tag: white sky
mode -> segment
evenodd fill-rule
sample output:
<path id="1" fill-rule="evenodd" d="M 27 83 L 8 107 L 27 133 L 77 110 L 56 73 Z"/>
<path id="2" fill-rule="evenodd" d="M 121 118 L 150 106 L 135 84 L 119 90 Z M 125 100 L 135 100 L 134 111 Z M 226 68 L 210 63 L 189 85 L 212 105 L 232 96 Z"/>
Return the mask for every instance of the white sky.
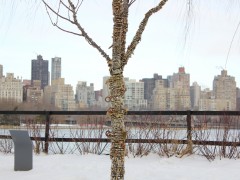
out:
<path id="1" fill-rule="evenodd" d="M 163 79 L 177 71 L 179 66 L 184 66 L 187 73 L 190 73 L 191 83 L 196 81 L 204 88 L 208 87 L 212 90 L 212 83 L 214 76 L 220 74 L 221 69 L 226 67 L 228 74 L 235 77 L 237 82 L 238 87 L 240 83 L 240 63 L 239 59 L 240 55 L 240 29 L 236 34 L 226 63 L 227 56 L 231 41 L 240 19 L 240 5 L 236 0 L 232 6 L 227 0 L 214 0 L 210 1 L 198 0 L 193 0 L 194 6 L 192 9 L 190 18 L 186 18 L 187 13 L 186 8 L 186 0 L 169 0 L 165 7 L 158 13 L 152 16 L 142 37 L 142 41 L 137 48 L 134 54 L 125 68 L 124 76 L 138 80 L 144 78 L 151 78 L 155 72 L 163 76 Z M 37 54 L 41 54 L 51 64 L 51 58 L 58 56 L 62 58 L 62 77 L 64 77 L 66 83 L 73 85 L 74 89 L 78 81 L 86 81 L 95 84 L 95 90 L 102 88 L 102 77 L 109 75 L 107 64 L 104 58 L 99 54 L 97 50 L 92 48 L 83 38 L 65 33 L 52 26 L 43 5 L 40 0 L 32 1 L 9 1 L 5 0 L 0 2 L 0 62 L 4 67 L 4 75 L 8 72 L 12 72 L 17 76 L 27 79 L 31 79 L 31 60 L 36 58 Z M 78 16 L 82 25 L 92 38 L 111 56 L 111 50 L 107 48 L 111 46 L 112 26 L 111 0 L 93 0 L 91 1 L 84 1 Z M 156 4 L 159 0 L 138 0 L 131 9 L 129 22 L 128 45 L 145 13 L 145 12 Z M 190 31 L 186 33 L 186 24 L 190 26 Z M 70 28 L 72 26 L 63 24 Z M 184 40 L 187 34 L 187 41 Z"/>
<path id="2" fill-rule="evenodd" d="M 182 180 L 239 180 L 239 169 L 240 161 L 232 159 L 222 159 L 216 158 L 214 161 L 210 162 L 204 157 L 193 155 L 181 158 L 173 157 L 169 158 L 165 157 L 160 157 L 156 154 L 151 154 L 141 158 L 125 157 L 125 180 L 176 180 L 174 179 Z M 33 156 L 33 169 L 29 171 L 14 171 L 14 156 L 12 155 L 0 153 L 0 161 L 1 159 L 0 167 L 1 179 L 10 180 L 44 180 L 42 179 L 59 180 L 103 180 L 110 179 L 110 170 L 111 164 L 110 157 L 105 155 L 95 155 L 91 154 L 83 155 L 46 155 L 42 154 Z"/>

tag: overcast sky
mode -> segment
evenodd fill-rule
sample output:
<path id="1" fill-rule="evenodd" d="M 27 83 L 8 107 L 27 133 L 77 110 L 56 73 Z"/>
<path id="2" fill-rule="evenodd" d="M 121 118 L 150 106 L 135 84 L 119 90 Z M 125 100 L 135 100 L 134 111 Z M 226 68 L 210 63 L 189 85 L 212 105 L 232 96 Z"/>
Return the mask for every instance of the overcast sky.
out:
<path id="1" fill-rule="evenodd" d="M 143 34 L 142 39 L 133 56 L 129 61 L 125 68 L 124 76 L 134 79 L 139 80 L 143 78 L 151 78 L 155 72 L 163 76 L 164 78 L 178 71 L 178 67 L 185 66 L 186 73 L 190 73 L 191 85 L 195 80 L 204 88 L 208 88 L 212 89 L 212 82 L 215 75 L 219 75 L 222 69 L 226 69 L 229 75 L 234 76 L 239 87 L 240 83 L 240 28 L 236 33 L 229 52 L 231 42 L 240 20 L 240 5 L 236 0 L 232 6 L 227 0 L 214 0 L 210 1 L 200 0 L 193 0 L 193 6 L 190 12 L 190 18 L 187 14 L 186 5 L 186 0 L 170 0 L 161 11 L 152 16 Z M 107 64 L 104 58 L 99 54 L 97 50 L 92 48 L 83 38 L 62 32 L 51 25 L 49 18 L 43 5 L 40 0 L 32 1 L 9 1 L 5 0 L 0 2 L 0 63 L 4 68 L 4 75 L 8 72 L 12 72 L 17 76 L 27 79 L 31 79 L 31 60 L 36 58 L 38 54 L 42 55 L 45 60 L 49 60 L 49 66 L 52 58 L 57 56 L 62 58 L 62 76 L 67 84 L 71 84 L 75 88 L 78 81 L 86 81 L 95 84 L 95 90 L 102 88 L 102 78 L 109 75 Z M 81 24 L 92 38 L 111 56 L 111 50 L 107 48 L 111 46 L 112 28 L 113 24 L 112 19 L 111 0 L 89 0 L 83 2 L 78 15 Z M 136 30 L 146 11 L 157 4 L 158 0 L 137 0 L 130 10 L 128 39 L 127 44 L 129 44 Z M 72 29 L 69 24 L 62 24 L 65 28 Z"/>

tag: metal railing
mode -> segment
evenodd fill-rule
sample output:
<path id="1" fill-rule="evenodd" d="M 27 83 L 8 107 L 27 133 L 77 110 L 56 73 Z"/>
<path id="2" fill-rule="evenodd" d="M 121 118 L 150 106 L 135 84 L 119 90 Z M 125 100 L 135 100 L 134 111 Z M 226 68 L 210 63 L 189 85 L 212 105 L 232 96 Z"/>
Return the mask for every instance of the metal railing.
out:
<path id="1" fill-rule="evenodd" d="M 173 116 L 180 115 L 186 115 L 186 122 L 187 138 L 186 140 L 172 139 L 126 139 L 126 143 L 170 143 L 189 144 L 191 141 L 191 144 L 200 145 L 204 144 L 205 145 L 223 145 L 223 141 L 201 141 L 192 139 L 192 116 L 208 115 L 211 116 L 240 116 L 240 111 L 128 111 L 126 116 L 141 115 L 157 116 L 164 115 L 169 115 Z M 45 137 L 31 137 L 32 140 L 44 141 L 44 151 L 48 154 L 49 142 L 106 142 L 110 142 L 111 140 L 107 138 L 50 138 L 49 134 L 50 130 L 51 120 L 50 116 L 55 115 L 80 115 L 78 116 L 87 115 L 106 115 L 107 111 L 0 111 L 0 115 L 45 115 Z M 240 142 L 233 142 L 225 141 L 224 144 L 226 146 L 240 146 Z M 11 136 L 5 135 L 0 135 L 0 139 L 11 139 Z"/>

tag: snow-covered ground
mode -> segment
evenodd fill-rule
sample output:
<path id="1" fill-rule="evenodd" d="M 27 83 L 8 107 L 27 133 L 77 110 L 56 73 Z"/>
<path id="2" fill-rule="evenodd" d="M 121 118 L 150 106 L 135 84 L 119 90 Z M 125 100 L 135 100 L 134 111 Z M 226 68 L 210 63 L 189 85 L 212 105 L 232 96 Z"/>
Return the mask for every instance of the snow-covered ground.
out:
<path id="1" fill-rule="evenodd" d="M 218 158 L 211 162 L 209 162 L 206 158 L 195 155 L 187 156 L 182 158 L 172 157 L 170 158 L 160 157 L 154 154 L 149 155 L 141 158 L 126 157 L 125 167 L 126 169 L 125 180 L 239 180 L 240 178 L 239 172 L 240 164 L 240 160 L 220 159 Z M 110 170 L 111 162 L 109 156 L 105 155 L 95 155 L 91 154 L 85 155 L 48 155 L 42 154 L 33 156 L 33 169 L 29 171 L 14 171 L 14 154 L 4 154 L 0 153 L 0 179 L 3 180 L 106 180 L 110 179 Z"/>

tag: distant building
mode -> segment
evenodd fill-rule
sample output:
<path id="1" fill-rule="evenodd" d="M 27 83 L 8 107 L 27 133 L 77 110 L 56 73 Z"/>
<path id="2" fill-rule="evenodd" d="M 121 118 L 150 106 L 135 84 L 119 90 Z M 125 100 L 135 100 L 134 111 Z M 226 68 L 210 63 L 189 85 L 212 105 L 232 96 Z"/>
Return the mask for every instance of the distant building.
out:
<path id="1" fill-rule="evenodd" d="M 124 105 L 129 109 L 135 110 L 139 110 L 146 109 L 147 107 L 147 100 L 144 99 L 144 82 L 138 82 L 135 80 L 130 80 L 127 78 L 125 78 L 125 82 L 126 90 L 124 98 Z"/>
<path id="2" fill-rule="evenodd" d="M 197 82 L 195 82 L 191 85 L 193 86 L 190 86 L 190 91 L 191 105 L 191 109 L 194 110 L 199 110 L 199 103 L 201 92 L 201 86 L 199 86 Z"/>
<path id="3" fill-rule="evenodd" d="M 160 79 L 156 80 L 155 81 L 155 87 L 152 94 L 150 104 L 150 108 L 156 110 L 190 110 L 191 106 L 190 97 L 190 75 L 186 73 L 184 67 L 180 67 L 178 73 L 174 73 L 172 76 L 168 76 L 167 79 L 162 79 L 161 77 L 157 77 Z"/>
<path id="4" fill-rule="evenodd" d="M 214 77 L 213 84 L 213 90 L 211 91 L 210 89 L 206 89 L 203 91 L 201 91 L 201 94 L 199 102 L 199 110 L 202 111 L 215 111 L 232 110 L 236 110 L 237 108 L 237 98 L 238 100 L 235 78 L 231 76 L 227 75 L 227 71 L 226 70 L 222 70 L 220 75 Z"/>
<path id="5" fill-rule="evenodd" d="M 236 101 L 236 110 L 239 111 L 240 111 L 240 88 L 237 88 L 236 90 L 237 94 Z"/>
<path id="6" fill-rule="evenodd" d="M 179 67 L 179 69 L 178 73 L 174 73 L 172 76 L 168 76 L 168 84 L 170 88 L 174 88 L 175 90 L 175 109 L 178 110 L 190 110 L 191 106 L 190 95 L 190 74 L 186 73 L 185 72 L 185 68 L 183 67 Z"/>
<path id="7" fill-rule="evenodd" d="M 23 87 L 22 80 L 18 78 L 15 78 L 13 73 L 7 73 L 5 78 L 4 75 L 0 80 L 0 100 L 11 101 L 18 102 L 16 103 L 21 103 L 23 100 Z"/>
<path id="8" fill-rule="evenodd" d="M 53 80 L 51 86 L 46 86 L 44 90 L 44 103 L 48 104 L 51 106 L 59 108 L 61 110 L 66 111 L 70 111 L 75 110 L 76 106 L 74 97 L 74 93 L 73 88 L 71 85 L 67 84 L 65 84 L 65 82 L 64 78 L 58 78 L 60 79 Z"/>
<path id="9" fill-rule="evenodd" d="M 33 81 L 36 80 L 40 80 L 41 82 L 41 89 L 45 89 L 43 88 L 49 84 L 49 77 L 48 64 L 48 60 L 43 60 L 42 56 L 38 54 L 37 59 L 33 59 L 31 63 L 31 83 L 33 86 Z"/>
<path id="10" fill-rule="evenodd" d="M 0 64 L 0 78 L 4 77 L 3 76 L 3 65 Z"/>
<path id="11" fill-rule="evenodd" d="M 151 100 L 151 109 L 156 110 L 163 110 L 161 111 L 168 110 L 176 110 L 175 104 L 176 104 L 175 100 L 176 92 L 174 88 L 171 88 L 167 86 L 166 79 L 161 79 L 163 80 L 156 80 L 155 83 L 156 84 L 154 90 L 153 89 L 153 94 Z"/>
<path id="12" fill-rule="evenodd" d="M 92 107 L 95 103 L 95 99 L 94 84 L 92 83 L 90 83 L 90 86 L 87 86 L 87 82 L 83 81 L 78 81 L 78 83 L 76 87 L 76 101 L 79 105 L 80 103 L 80 107 L 88 107 L 86 108 Z"/>
<path id="13" fill-rule="evenodd" d="M 27 92 L 26 97 L 26 101 L 34 104 L 42 104 L 43 102 L 43 89 L 41 89 L 41 81 L 39 80 L 34 80 L 33 82 L 33 86 L 28 87 L 26 91 Z"/>
<path id="14" fill-rule="evenodd" d="M 198 110 L 201 111 L 215 111 L 217 110 L 217 106 L 216 102 L 217 102 L 214 96 L 213 97 L 213 92 L 208 88 L 204 89 L 204 90 L 200 92 L 200 98 L 198 102 Z"/>
<path id="15" fill-rule="evenodd" d="M 102 97 L 102 108 L 105 108 L 110 107 L 110 103 L 107 103 L 105 100 L 105 99 L 109 94 L 109 87 L 107 83 L 107 80 L 111 77 L 107 76 L 104 76 L 103 78 L 103 82 Z"/>
<path id="16" fill-rule="evenodd" d="M 102 109 L 106 110 L 106 109 L 102 107 L 103 101 L 104 101 L 103 98 L 102 93 L 102 89 L 94 91 L 95 93 L 95 101 L 94 108 L 98 109 Z"/>
<path id="17" fill-rule="evenodd" d="M 29 85 L 30 87 L 31 85 L 31 80 L 25 79 L 23 79 L 23 86 Z"/>
<path id="18" fill-rule="evenodd" d="M 144 99 L 147 99 L 145 100 L 150 101 L 153 93 L 153 91 L 155 87 L 155 81 L 157 80 L 161 80 L 162 78 L 162 76 L 157 74 L 156 72 L 154 75 L 153 73 L 153 78 L 144 78 L 139 81 L 144 82 Z"/>
<path id="19" fill-rule="evenodd" d="M 101 90 L 97 90 L 93 91 L 95 92 L 95 100 L 98 101 L 101 99 L 102 99 L 102 88 Z"/>
<path id="20" fill-rule="evenodd" d="M 61 58 L 59 57 L 54 57 L 53 59 L 52 57 L 51 66 L 51 84 L 52 82 L 52 81 L 57 79 L 60 78 L 61 78 Z"/>
<path id="21" fill-rule="evenodd" d="M 221 73 L 221 75 L 215 76 L 213 82 L 213 96 L 221 102 L 222 100 L 222 106 L 218 107 L 221 108 L 223 109 L 216 109 L 219 110 L 236 110 L 236 98 L 237 100 L 236 91 L 236 84 L 235 77 L 234 77 L 227 75 L 227 70 L 222 70 Z"/>

